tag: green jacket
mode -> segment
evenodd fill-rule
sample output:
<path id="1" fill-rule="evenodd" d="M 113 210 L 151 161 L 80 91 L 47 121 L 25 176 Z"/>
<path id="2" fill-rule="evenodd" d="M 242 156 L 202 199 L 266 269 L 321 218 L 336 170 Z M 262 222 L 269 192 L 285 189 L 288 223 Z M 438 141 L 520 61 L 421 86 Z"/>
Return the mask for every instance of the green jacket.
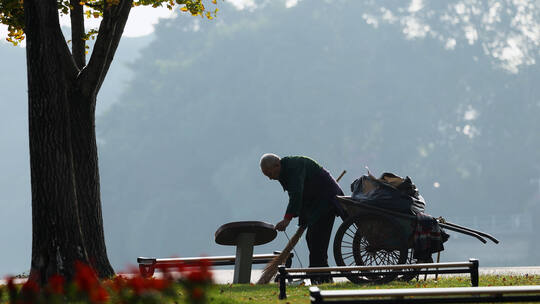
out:
<path id="1" fill-rule="evenodd" d="M 304 226 L 309 226 L 318 220 L 321 215 L 330 212 L 334 212 L 333 206 L 336 195 L 344 195 L 335 181 L 325 169 L 312 159 L 304 156 L 288 156 L 281 159 L 281 168 L 279 180 L 284 190 L 288 192 L 289 196 L 289 202 L 286 211 L 285 218 L 290 219 L 297 216 L 299 217 L 299 225 Z"/>

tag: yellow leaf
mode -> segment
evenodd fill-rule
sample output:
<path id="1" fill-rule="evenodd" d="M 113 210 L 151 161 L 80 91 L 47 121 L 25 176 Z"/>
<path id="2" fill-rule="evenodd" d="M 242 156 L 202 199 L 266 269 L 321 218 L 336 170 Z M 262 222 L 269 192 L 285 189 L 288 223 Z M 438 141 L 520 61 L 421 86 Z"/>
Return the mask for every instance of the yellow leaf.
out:
<path id="1" fill-rule="evenodd" d="M 216 0 L 212 0 L 213 5 L 214 4 L 217 4 L 217 1 Z"/>
<path id="2" fill-rule="evenodd" d="M 185 12 L 189 10 L 185 7 L 181 7 L 183 8 L 180 8 L 180 10 Z"/>

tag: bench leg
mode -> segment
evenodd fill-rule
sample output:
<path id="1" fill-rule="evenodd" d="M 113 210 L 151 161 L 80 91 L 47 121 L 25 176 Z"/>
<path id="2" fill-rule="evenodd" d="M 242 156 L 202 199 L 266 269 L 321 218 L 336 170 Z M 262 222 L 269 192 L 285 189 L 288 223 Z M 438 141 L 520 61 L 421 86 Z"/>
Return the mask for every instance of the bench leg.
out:
<path id="1" fill-rule="evenodd" d="M 249 284 L 250 282 L 251 271 L 252 267 L 253 249 L 255 238 L 255 234 L 251 233 L 241 233 L 237 239 L 236 256 L 235 263 L 234 276 L 233 283 L 245 283 Z"/>
<path id="2" fill-rule="evenodd" d="M 310 290 L 310 299 L 312 304 L 324 303 L 320 291 L 318 287 L 312 287 L 308 290 Z"/>
<path id="3" fill-rule="evenodd" d="M 150 265 L 140 264 L 139 266 L 139 270 L 142 277 L 147 278 L 152 277 L 154 273 L 154 265 Z"/>
<path id="4" fill-rule="evenodd" d="M 479 285 L 479 261 L 476 259 L 471 259 L 469 260 L 472 264 L 471 271 L 471 283 L 472 287 L 478 287 Z"/>
<path id="5" fill-rule="evenodd" d="M 287 274 L 285 268 L 285 266 L 281 265 L 278 267 L 279 277 L 279 294 L 278 298 L 281 300 L 285 299 L 287 298 L 286 291 L 286 282 Z"/>

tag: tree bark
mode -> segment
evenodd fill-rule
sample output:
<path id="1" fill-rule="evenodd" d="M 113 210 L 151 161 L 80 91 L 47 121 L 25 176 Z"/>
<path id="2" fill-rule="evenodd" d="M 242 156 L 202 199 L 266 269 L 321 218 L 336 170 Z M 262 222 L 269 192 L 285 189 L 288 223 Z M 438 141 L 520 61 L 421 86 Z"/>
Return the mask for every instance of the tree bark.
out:
<path id="1" fill-rule="evenodd" d="M 80 0 L 71 0 L 70 4 L 72 8 L 70 12 L 70 16 L 72 37 L 72 54 L 75 62 L 78 68 L 81 69 L 85 66 L 86 62 L 86 42 L 83 38 L 85 34 L 84 15 L 83 8 L 80 4 Z"/>
<path id="2" fill-rule="evenodd" d="M 114 275 L 114 271 L 111 266 L 107 256 L 103 226 L 100 192 L 100 186 L 97 145 L 95 131 L 95 113 L 97 89 L 89 86 L 78 79 L 70 94 L 70 103 L 72 143 L 74 162 L 74 167 L 79 210 L 79 219 L 88 255 L 91 265 L 96 271 L 99 277 L 104 278 Z M 71 0 L 72 9 L 70 13 L 72 29 L 72 55 L 78 68 L 83 69 L 86 64 L 85 51 L 86 41 L 81 38 L 85 35 L 83 9 L 78 0 Z"/>
<path id="3" fill-rule="evenodd" d="M 79 221 L 71 135 L 71 125 L 68 95 L 69 87 L 73 82 L 73 62 L 60 42 L 65 43 L 59 24 L 56 0 L 24 0 L 25 20 L 28 85 L 29 105 L 29 129 L 32 206 L 32 256 L 30 278 L 43 284 L 52 274 L 62 274 L 68 279 L 73 278 L 75 261 L 89 262 Z"/>
<path id="4" fill-rule="evenodd" d="M 85 243 L 90 263 L 100 278 L 105 278 L 114 275 L 114 271 L 111 266 L 107 256 L 103 225 L 102 212 L 100 194 L 100 182 L 98 162 L 98 156 L 95 131 L 95 109 L 96 101 L 95 96 L 83 96 L 80 89 L 74 87 L 74 92 L 71 96 L 71 128 L 72 134 L 71 138 L 72 142 L 74 162 L 74 169 L 77 188 L 77 194 L 79 210 L 79 220 Z"/>
<path id="5" fill-rule="evenodd" d="M 101 204 L 98 159 L 95 130 L 95 117 L 96 97 L 116 51 L 132 4 L 132 0 L 122 0 L 118 5 L 105 7 L 103 20 L 90 62 L 85 67 L 84 44 L 74 42 L 84 31 L 84 26 L 81 22 L 81 7 L 74 7 L 72 21 L 75 30 L 72 54 L 60 29 L 56 0 L 24 0 L 29 103 L 29 126 L 32 202 L 32 256 L 30 277 L 43 285 L 52 274 L 60 274 L 69 279 L 73 278 L 75 260 L 92 265 L 100 278 L 111 277 L 114 273 L 108 259 L 105 245 Z"/>
<path id="6" fill-rule="evenodd" d="M 84 67 L 78 76 L 77 83 L 71 94 L 71 115 L 72 139 L 77 189 L 79 201 L 79 218 L 89 259 L 91 264 L 101 278 L 111 277 L 114 273 L 107 256 L 104 238 L 103 224 L 100 194 L 100 188 L 98 158 L 95 129 L 95 117 L 96 97 L 112 61 L 127 21 L 132 4 L 132 0 L 122 0 L 116 5 L 110 5 L 104 2 L 104 16 L 99 29 L 99 33 L 88 65 Z"/>

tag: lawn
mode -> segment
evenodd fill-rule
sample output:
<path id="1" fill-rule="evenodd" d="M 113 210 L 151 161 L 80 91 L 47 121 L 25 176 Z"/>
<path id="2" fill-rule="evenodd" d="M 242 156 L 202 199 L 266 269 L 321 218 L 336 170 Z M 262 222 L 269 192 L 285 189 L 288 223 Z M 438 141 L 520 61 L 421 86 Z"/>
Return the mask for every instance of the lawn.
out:
<path id="1" fill-rule="evenodd" d="M 178 283 L 170 285 L 166 288 L 159 287 L 164 281 L 151 279 L 145 280 L 140 278 L 126 279 L 117 276 L 114 280 L 94 281 L 96 289 L 85 286 L 93 282 L 76 280 L 75 284 L 63 285 L 54 284 L 46 286 L 44 293 L 36 291 L 32 293 L 32 283 L 27 290 L 31 292 L 25 303 L 121 303 L 188 303 L 186 284 Z M 284 303 L 310 303 L 309 292 L 309 286 L 287 286 L 288 299 L 278 300 L 279 289 L 277 284 L 256 285 L 245 284 L 208 285 L 206 280 L 207 292 L 200 290 L 197 303 L 204 303 L 204 298 L 210 303 Z M 397 281 L 382 285 L 356 285 L 350 282 L 318 285 L 322 290 L 339 289 L 365 289 L 404 288 L 463 287 L 470 286 L 470 278 L 466 276 L 441 276 L 438 281 L 433 279 L 423 280 L 413 280 L 409 282 Z M 480 276 L 480 286 L 540 285 L 540 276 L 520 275 L 491 275 L 487 276 Z M 0 290 L 0 303 L 8 303 L 8 287 L 2 286 Z M 92 301 L 95 290 L 107 291 L 104 296 Z M 16 291 L 25 289 L 19 285 L 14 287 Z M 24 291 L 21 295 L 17 300 L 25 300 Z M 190 289 L 193 297 L 194 289 Z M 192 283 L 198 281 L 193 279 Z"/>

